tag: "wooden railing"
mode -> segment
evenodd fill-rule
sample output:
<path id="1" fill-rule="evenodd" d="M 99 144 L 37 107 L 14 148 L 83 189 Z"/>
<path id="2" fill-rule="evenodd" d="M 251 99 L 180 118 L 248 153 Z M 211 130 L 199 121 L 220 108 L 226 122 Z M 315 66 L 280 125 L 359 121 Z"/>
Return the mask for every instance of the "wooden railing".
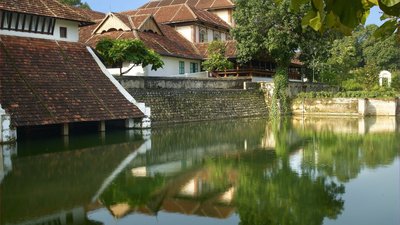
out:
<path id="1" fill-rule="evenodd" d="M 262 77 L 273 77 L 275 73 L 274 71 L 263 70 L 259 69 L 244 69 L 236 70 L 232 69 L 234 70 L 227 70 L 223 71 L 211 72 L 211 76 L 214 77 L 234 77 L 232 76 L 241 77 L 247 76 L 251 77 L 253 76 Z M 300 81 L 301 77 L 300 73 L 294 72 L 289 72 L 289 79 L 296 79 Z"/>

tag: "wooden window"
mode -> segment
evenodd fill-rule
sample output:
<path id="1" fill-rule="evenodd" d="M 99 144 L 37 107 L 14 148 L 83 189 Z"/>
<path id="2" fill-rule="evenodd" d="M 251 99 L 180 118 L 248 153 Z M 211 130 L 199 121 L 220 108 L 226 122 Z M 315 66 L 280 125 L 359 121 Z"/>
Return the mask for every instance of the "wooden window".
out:
<path id="1" fill-rule="evenodd" d="M 213 40 L 216 41 L 221 40 L 221 34 L 218 32 L 214 31 Z"/>
<path id="2" fill-rule="evenodd" d="M 38 33 L 42 34 L 53 35 L 54 30 L 55 18 L 41 16 L 25 14 L 26 13 L 20 13 L 4 11 L 0 11 L 0 29 L 22 32 Z"/>
<path id="3" fill-rule="evenodd" d="M 65 27 L 60 27 L 60 37 L 63 38 L 67 38 L 67 28 Z"/>
<path id="4" fill-rule="evenodd" d="M 179 61 L 179 74 L 184 74 L 185 72 L 185 62 L 183 61 Z"/>
<path id="5" fill-rule="evenodd" d="M 199 41 L 200 43 L 207 42 L 208 40 L 207 30 L 205 29 L 200 29 L 199 36 Z"/>
<path id="6" fill-rule="evenodd" d="M 191 62 L 190 65 L 190 73 L 195 73 L 199 72 L 199 68 L 198 63 L 195 63 Z"/>

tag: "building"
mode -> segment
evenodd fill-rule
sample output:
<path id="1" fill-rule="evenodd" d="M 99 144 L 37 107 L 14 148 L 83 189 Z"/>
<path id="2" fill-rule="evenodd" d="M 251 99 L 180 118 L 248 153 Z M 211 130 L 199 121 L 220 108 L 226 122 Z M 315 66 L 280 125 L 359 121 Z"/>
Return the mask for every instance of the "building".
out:
<path id="1" fill-rule="evenodd" d="M 108 72 L 92 50 L 79 42 L 79 27 L 95 24 L 85 14 L 75 8 L 64 5 L 55 0 L 43 0 L 39 1 L 25 0 L 1 0 L 0 5 L 0 133 L 0 142 L 9 142 L 16 139 L 18 129 L 41 126 L 60 126 L 63 134 L 68 134 L 69 127 L 78 123 L 99 123 L 100 130 L 105 130 L 106 121 L 126 121 L 127 126 L 145 127 L 150 125 L 149 117 L 151 111 L 143 104 L 137 103 Z"/>
<path id="2" fill-rule="evenodd" d="M 97 24 L 81 28 L 80 33 L 80 41 L 93 47 L 102 39 L 106 38 L 115 39 L 138 39 L 143 41 L 146 46 L 154 50 L 161 55 L 165 64 L 163 68 L 156 71 L 152 71 L 150 66 L 145 67 L 133 65 L 136 67 L 125 75 L 148 76 L 180 76 L 190 74 L 200 76 L 205 74 L 200 73 L 200 64 L 202 59 L 194 45 L 187 40 L 171 27 L 163 24 L 157 23 L 154 17 L 150 14 L 142 15 L 128 15 L 116 13 L 109 13 L 101 20 L 94 20 Z M 108 69 L 114 75 L 119 75 L 120 69 Z M 123 71 L 128 70 L 132 65 L 127 61 L 124 65 Z"/>
<path id="3" fill-rule="evenodd" d="M 105 15 L 104 20 L 96 20 L 96 25 L 89 26 L 81 29 L 81 41 L 94 47 L 99 40 L 105 38 L 124 39 L 122 38 L 140 39 L 148 46 L 160 54 L 165 64 L 164 68 L 152 72 L 149 65 L 145 69 L 138 65 L 126 75 L 143 76 L 197 76 L 208 77 L 207 73 L 201 69 L 201 62 L 207 59 L 208 55 L 207 50 L 209 43 L 215 40 L 225 41 L 227 47 L 226 56 L 236 65 L 233 70 L 215 72 L 212 76 L 241 76 L 266 77 L 271 78 L 275 72 L 275 61 L 270 57 L 260 60 L 255 60 L 245 65 L 239 65 L 236 61 L 236 42 L 230 38 L 230 31 L 235 25 L 233 15 L 235 4 L 230 0 L 151 0 L 139 9 Z M 303 66 L 298 61 L 294 60 L 289 71 L 291 79 L 300 79 L 299 69 Z M 119 74 L 119 69 L 108 69 L 114 75 Z M 125 62 L 123 70 L 127 70 L 132 64 Z"/>

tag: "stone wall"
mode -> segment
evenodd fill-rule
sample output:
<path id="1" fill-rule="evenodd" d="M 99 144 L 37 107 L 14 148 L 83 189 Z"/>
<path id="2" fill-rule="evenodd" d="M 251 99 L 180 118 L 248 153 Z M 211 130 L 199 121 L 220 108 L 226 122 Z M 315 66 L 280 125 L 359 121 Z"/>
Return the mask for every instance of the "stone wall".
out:
<path id="1" fill-rule="evenodd" d="M 251 78 L 205 78 L 173 77 L 150 77 L 128 76 L 115 76 L 116 79 L 127 89 L 141 88 L 150 89 L 243 89 L 243 83 L 251 80 Z"/>
<path id="2" fill-rule="evenodd" d="M 297 99 L 293 100 L 292 107 L 292 113 L 295 115 L 350 115 L 348 116 L 355 115 L 359 115 L 358 108 L 358 99 L 349 98 L 328 98 L 326 99 Z"/>
<path id="3" fill-rule="evenodd" d="M 345 98 L 324 98 L 322 99 L 295 99 L 292 104 L 292 111 L 294 115 L 337 115 L 360 116 L 394 116 L 398 115 L 399 109 L 399 99 L 386 100 L 376 99 L 367 99 Z"/>
<path id="4" fill-rule="evenodd" d="M 144 102 L 151 107 L 152 115 L 152 122 L 179 122 L 194 121 L 213 120 L 233 118 L 257 116 L 267 116 L 267 106 L 262 92 L 258 90 L 237 90 L 195 89 L 188 90 L 186 89 L 128 89 L 128 91 L 137 101 Z"/>
<path id="5" fill-rule="evenodd" d="M 288 94 L 291 98 L 295 96 L 301 92 L 319 92 L 323 91 L 330 92 L 338 92 L 339 88 L 335 86 L 331 86 L 326 84 L 318 83 L 312 83 L 298 82 L 290 81 L 289 83 Z M 274 89 L 274 83 L 272 82 L 246 82 L 245 85 L 246 88 L 251 89 L 260 88 L 265 91 L 271 97 Z"/>

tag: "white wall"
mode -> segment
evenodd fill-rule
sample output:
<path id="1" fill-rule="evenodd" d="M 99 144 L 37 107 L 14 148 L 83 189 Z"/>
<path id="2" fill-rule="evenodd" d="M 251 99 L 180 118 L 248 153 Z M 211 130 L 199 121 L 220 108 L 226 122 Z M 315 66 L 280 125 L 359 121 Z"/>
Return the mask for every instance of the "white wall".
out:
<path id="1" fill-rule="evenodd" d="M 56 19 L 56 22 L 53 35 L 48 35 L 35 33 L 23 32 L 16 31 L 0 30 L 0 35 L 8 35 L 24 37 L 40 38 L 44 39 L 59 40 L 73 42 L 77 42 L 79 39 L 79 31 L 78 27 L 79 23 L 74 21 L 70 21 L 66 20 Z M 60 27 L 66 27 L 67 29 L 67 38 L 60 38 Z"/>
<path id="2" fill-rule="evenodd" d="M 126 76 L 159 76 L 163 77 L 176 76 L 180 76 L 191 75 L 190 70 L 190 64 L 191 62 L 196 63 L 198 63 L 199 73 L 200 71 L 201 60 L 194 60 L 171 57 L 162 56 L 162 59 L 164 63 L 164 67 L 157 70 L 158 71 L 151 70 L 151 65 L 147 66 L 144 69 L 140 66 L 135 67 L 128 73 L 123 75 Z M 179 62 L 184 60 L 185 64 L 185 74 L 179 74 Z M 113 75 L 119 75 L 119 67 L 118 69 L 114 68 L 108 68 L 108 71 Z M 127 70 L 129 68 L 128 63 L 124 63 L 124 66 L 123 71 Z"/>
<path id="3" fill-rule="evenodd" d="M 227 23 L 232 26 L 233 24 L 233 23 L 230 13 L 231 9 L 225 9 L 221 10 L 216 10 L 211 12 L 216 15 Z"/>
<path id="4" fill-rule="evenodd" d="M 194 30 L 193 26 L 179 26 L 175 28 L 177 32 L 178 32 L 184 37 L 191 42 L 193 42 L 196 40 L 193 40 L 193 34 Z"/>

